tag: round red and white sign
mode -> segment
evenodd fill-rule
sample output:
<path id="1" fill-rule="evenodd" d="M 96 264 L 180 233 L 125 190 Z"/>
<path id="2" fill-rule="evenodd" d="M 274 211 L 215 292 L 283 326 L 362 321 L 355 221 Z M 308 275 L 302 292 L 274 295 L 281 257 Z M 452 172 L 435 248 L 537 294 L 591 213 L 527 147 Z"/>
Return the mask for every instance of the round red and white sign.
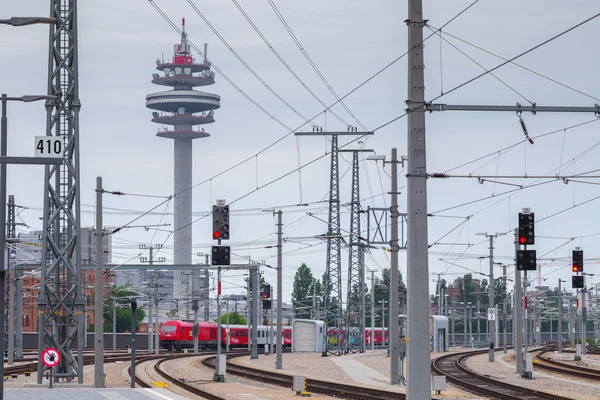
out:
<path id="1" fill-rule="evenodd" d="M 48 367 L 54 367 L 59 364 L 60 360 L 60 354 L 56 349 L 52 348 L 48 348 L 43 351 L 42 358 L 42 362 Z"/>

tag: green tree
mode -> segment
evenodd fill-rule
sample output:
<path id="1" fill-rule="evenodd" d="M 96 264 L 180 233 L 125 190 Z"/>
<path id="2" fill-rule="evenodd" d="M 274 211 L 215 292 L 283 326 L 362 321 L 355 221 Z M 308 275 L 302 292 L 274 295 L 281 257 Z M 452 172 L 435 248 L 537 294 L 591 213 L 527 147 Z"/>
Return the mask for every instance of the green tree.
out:
<path id="1" fill-rule="evenodd" d="M 438 302 L 439 293 L 440 295 L 440 289 L 445 295 L 447 292 L 447 283 L 445 279 L 441 279 L 437 281 L 436 286 L 435 294 L 431 295 L 431 301 L 436 304 L 436 305 L 441 303 Z"/>
<path id="2" fill-rule="evenodd" d="M 131 308 L 118 306 L 116 308 L 116 332 L 119 333 L 130 332 L 131 328 Z M 113 331 L 112 324 L 112 309 L 110 309 L 110 318 L 106 318 L 108 313 L 105 313 L 105 322 L 103 325 L 103 331 L 108 333 Z M 142 309 L 138 308 L 136 310 L 136 330 L 139 330 L 139 326 L 146 315 Z M 95 332 L 95 324 L 89 324 L 87 331 L 90 332 Z"/>
<path id="3" fill-rule="evenodd" d="M 479 286 L 477 282 L 473 280 L 472 274 L 468 273 L 470 274 L 466 274 L 461 278 L 457 278 L 453 285 L 459 288 L 460 297 L 461 301 L 466 302 L 476 303 L 476 294 L 473 292 L 479 291 Z"/>
<path id="4" fill-rule="evenodd" d="M 131 311 L 130 306 L 131 300 L 140 296 L 135 288 L 130 286 L 114 286 L 107 289 L 107 294 L 104 298 L 103 315 L 103 332 L 113 332 L 113 308 L 116 304 L 116 330 L 119 334 L 131 330 Z M 141 308 L 136 308 L 136 330 L 138 329 L 141 322 L 144 318 L 146 314 Z M 95 329 L 95 324 L 89 324 L 87 331 L 92 333 Z M 95 304 L 95 293 L 92 293 L 90 304 Z"/>
<path id="5" fill-rule="evenodd" d="M 226 325 L 227 321 L 227 317 L 229 314 L 229 324 L 232 325 L 245 325 L 247 324 L 247 320 L 240 314 L 238 313 L 232 312 L 228 314 L 226 314 L 221 316 L 221 323 Z"/>
<path id="6" fill-rule="evenodd" d="M 313 301 L 313 289 L 316 289 L 314 279 L 311 271 L 309 267 L 303 262 L 296 272 L 294 279 L 292 295 L 291 294 L 293 308 L 296 318 L 310 318 Z"/>

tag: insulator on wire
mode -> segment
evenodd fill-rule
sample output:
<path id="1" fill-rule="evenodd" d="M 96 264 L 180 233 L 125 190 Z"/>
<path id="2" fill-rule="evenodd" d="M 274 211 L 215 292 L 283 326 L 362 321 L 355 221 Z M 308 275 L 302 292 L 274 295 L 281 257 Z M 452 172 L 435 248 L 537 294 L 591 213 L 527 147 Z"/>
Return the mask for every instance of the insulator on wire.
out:
<path id="1" fill-rule="evenodd" d="M 431 176 L 429 177 L 434 178 L 447 178 L 446 174 L 442 173 L 433 173 L 429 175 Z"/>
<path id="2" fill-rule="evenodd" d="M 519 121 L 521 125 L 523 132 L 527 137 L 528 135 L 528 133 L 527 128 L 523 119 L 521 118 L 519 118 Z"/>

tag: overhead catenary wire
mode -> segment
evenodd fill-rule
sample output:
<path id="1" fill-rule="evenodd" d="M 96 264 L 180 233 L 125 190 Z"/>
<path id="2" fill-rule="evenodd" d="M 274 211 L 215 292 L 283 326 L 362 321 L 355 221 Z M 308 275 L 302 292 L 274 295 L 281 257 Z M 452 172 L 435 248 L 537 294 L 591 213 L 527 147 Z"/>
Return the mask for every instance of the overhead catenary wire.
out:
<path id="1" fill-rule="evenodd" d="M 471 61 L 485 71 L 488 71 L 483 65 L 478 62 L 472 57 L 467 54 L 452 43 L 442 36 L 441 31 L 436 31 L 431 27 L 427 25 L 426 27 L 431 30 L 439 36 L 440 40 L 445 42 Z M 490 73 L 493 77 L 516 94 L 523 99 L 533 105 L 534 103 L 531 101 L 518 91 L 507 83 L 498 77 L 496 74 Z M 441 45 L 440 47 L 440 59 L 441 57 Z M 443 89 L 441 92 L 442 96 L 444 94 Z"/>
<path id="2" fill-rule="evenodd" d="M 342 100 L 324 76 L 297 37 L 294 33 L 281 12 L 280 11 L 275 4 L 273 0 L 268 0 L 271 7 L 290 36 L 305 58 L 322 81 L 335 98 L 351 117 L 362 129 L 364 131 L 368 130 L 358 119 Z"/>
<path id="3" fill-rule="evenodd" d="M 206 24 L 226 47 L 255 78 L 270 92 L 281 102 L 293 112 L 300 117 L 305 120 L 306 123 L 310 123 L 314 126 L 317 126 L 304 115 L 300 112 L 286 100 L 268 84 L 264 80 L 233 48 L 210 22 L 206 17 L 194 3 L 192 0 L 187 0 L 187 1 L 195 12 L 201 17 Z M 288 126 L 286 129 L 290 129 Z"/>
<path id="4" fill-rule="evenodd" d="M 580 94 L 596 101 L 600 101 L 600 98 L 594 96 L 584 92 L 571 86 L 554 79 L 531 69 L 519 64 L 514 62 L 509 62 L 513 65 L 524 70 L 543 78 L 559 85 Z M 507 59 L 492 52 L 482 47 L 476 45 L 457 36 L 444 31 L 443 34 L 484 52 L 495 57 L 506 61 Z M 427 27 L 431 29 L 432 28 L 436 28 L 428 23 Z"/>
<path id="5" fill-rule="evenodd" d="M 324 107 L 327 107 L 325 103 L 321 100 L 321 98 L 310 89 L 306 83 L 302 80 L 268 40 L 240 5 L 237 0 L 232 0 L 232 1 L 246 20 L 251 26 L 257 34 L 282 64 L 292 75 L 305 89 L 316 100 Z M 349 123 L 348 123 L 332 110 L 329 111 L 345 126 L 349 126 Z"/>
<path id="6" fill-rule="evenodd" d="M 579 23 L 533 47 L 529 49 L 482 73 L 458 85 L 442 94 L 439 95 L 425 102 L 425 105 L 419 106 L 421 108 L 469 84 L 494 71 L 531 52 L 545 45 L 562 36 L 600 16 L 600 12 L 591 17 Z M 373 130 L 375 131 L 381 129 L 407 116 L 407 112 L 388 121 Z"/>

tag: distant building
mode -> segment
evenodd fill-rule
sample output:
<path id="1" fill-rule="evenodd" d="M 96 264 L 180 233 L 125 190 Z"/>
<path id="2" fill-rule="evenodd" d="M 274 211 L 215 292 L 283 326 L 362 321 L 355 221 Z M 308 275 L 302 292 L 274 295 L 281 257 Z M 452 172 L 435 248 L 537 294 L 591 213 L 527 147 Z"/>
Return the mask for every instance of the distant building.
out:
<path id="1" fill-rule="evenodd" d="M 25 273 L 23 279 L 23 332 L 38 332 L 37 317 L 39 315 L 38 302 L 38 298 L 40 286 L 40 277 Z M 92 299 L 94 296 L 94 286 L 89 284 L 95 282 L 95 270 L 86 270 L 82 272 L 82 282 L 84 282 L 86 327 L 95 323 L 95 316 L 93 308 Z M 113 282 L 108 274 L 103 274 L 103 283 L 104 291 L 103 296 L 107 296 L 109 288 Z"/>
<path id="2" fill-rule="evenodd" d="M 19 233 L 14 244 L 17 250 L 14 254 L 13 262 L 31 264 L 38 264 L 41 262 L 42 248 L 42 231 L 32 231 L 27 233 Z M 81 245 L 81 261 L 83 265 L 95 264 L 95 249 L 96 241 L 95 228 L 89 227 L 82 227 L 80 235 Z M 103 238 L 103 263 L 112 263 L 112 235 L 105 235 Z M 7 239 L 9 243 L 12 241 Z"/>

